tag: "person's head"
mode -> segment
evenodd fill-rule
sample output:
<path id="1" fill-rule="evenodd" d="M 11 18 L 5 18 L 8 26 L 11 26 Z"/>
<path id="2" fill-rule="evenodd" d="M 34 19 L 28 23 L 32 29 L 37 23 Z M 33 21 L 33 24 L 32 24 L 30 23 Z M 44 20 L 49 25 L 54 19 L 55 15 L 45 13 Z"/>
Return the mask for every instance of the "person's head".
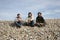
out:
<path id="1" fill-rule="evenodd" d="M 28 17 L 31 17 L 32 15 L 32 13 L 30 11 L 28 14 Z"/>
<path id="2" fill-rule="evenodd" d="M 42 16 L 42 13 L 40 12 L 38 12 L 38 16 Z"/>
<path id="3" fill-rule="evenodd" d="M 17 17 L 20 17 L 20 14 L 18 12 Z"/>

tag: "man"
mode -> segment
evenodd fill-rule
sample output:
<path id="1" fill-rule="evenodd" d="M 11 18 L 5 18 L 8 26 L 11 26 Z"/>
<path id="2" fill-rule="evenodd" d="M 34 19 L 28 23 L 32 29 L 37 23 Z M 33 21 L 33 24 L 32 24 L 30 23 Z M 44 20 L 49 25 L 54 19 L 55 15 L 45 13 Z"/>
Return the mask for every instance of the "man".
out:
<path id="1" fill-rule="evenodd" d="M 30 13 L 29 11 L 28 16 L 26 20 L 26 25 L 33 27 L 34 27 L 34 19 L 31 12 Z"/>
<path id="2" fill-rule="evenodd" d="M 15 21 L 16 26 L 20 28 L 22 24 L 22 22 L 21 24 L 22 20 L 19 13 L 18 13 L 16 18 Z"/>
<path id="3" fill-rule="evenodd" d="M 43 17 L 42 18 L 42 13 L 38 12 L 38 16 L 36 18 L 36 23 L 38 27 L 43 26 L 45 25 L 45 21 Z"/>

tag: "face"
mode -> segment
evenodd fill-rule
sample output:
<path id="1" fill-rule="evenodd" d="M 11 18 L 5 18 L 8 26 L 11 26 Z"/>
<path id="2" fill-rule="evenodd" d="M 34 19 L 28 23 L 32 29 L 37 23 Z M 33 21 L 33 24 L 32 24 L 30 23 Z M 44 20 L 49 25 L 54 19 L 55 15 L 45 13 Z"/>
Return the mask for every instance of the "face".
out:
<path id="1" fill-rule="evenodd" d="M 20 15 L 17 15 L 17 17 L 20 17 Z"/>
<path id="2" fill-rule="evenodd" d="M 20 17 L 20 15 L 17 16 Z"/>
<path id="3" fill-rule="evenodd" d="M 28 14 L 28 16 L 32 16 L 32 14 Z"/>
<path id="4" fill-rule="evenodd" d="M 38 14 L 38 16 L 43 16 L 40 14 Z"/>

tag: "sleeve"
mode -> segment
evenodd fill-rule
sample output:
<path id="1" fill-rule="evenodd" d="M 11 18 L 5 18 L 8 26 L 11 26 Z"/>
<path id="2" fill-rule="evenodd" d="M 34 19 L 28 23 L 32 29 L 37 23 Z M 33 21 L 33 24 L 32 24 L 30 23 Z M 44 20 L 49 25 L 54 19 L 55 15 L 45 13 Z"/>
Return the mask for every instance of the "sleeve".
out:
<path id="1" fill-rule="evenodd" d="M 44 24 L 45 21 L 43 17 L 42 16 L 42 21 Z"/>
<path id="2" fill-rule="evenodd" d="M 22 20 L 21 18 L 16 19 L 18 18 L 15 18 L 15 22 L 19 21 L 23 21 Z"/>
<path id="3" fill-rule="evenodd" d="M 36 22 L 38 22 L 37 16 L 36 18 Z"/>
<path id="4" fill-rule="evenodd" d="M 32 15 L 31 21 L 35 19 L 34 18 Z"/>

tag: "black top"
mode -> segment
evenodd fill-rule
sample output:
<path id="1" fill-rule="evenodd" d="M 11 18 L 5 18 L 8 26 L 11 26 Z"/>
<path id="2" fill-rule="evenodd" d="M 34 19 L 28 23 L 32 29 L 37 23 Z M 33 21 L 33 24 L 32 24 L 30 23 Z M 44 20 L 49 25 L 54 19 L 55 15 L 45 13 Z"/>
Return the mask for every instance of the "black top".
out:
<path id="1" fill-rule="evenodd" d="M 44 23 L 45 21 L 43 17 L 41 15 L 39 18 L 39 15 L 36 19 L 36 22 L 39 23 Z"/>

